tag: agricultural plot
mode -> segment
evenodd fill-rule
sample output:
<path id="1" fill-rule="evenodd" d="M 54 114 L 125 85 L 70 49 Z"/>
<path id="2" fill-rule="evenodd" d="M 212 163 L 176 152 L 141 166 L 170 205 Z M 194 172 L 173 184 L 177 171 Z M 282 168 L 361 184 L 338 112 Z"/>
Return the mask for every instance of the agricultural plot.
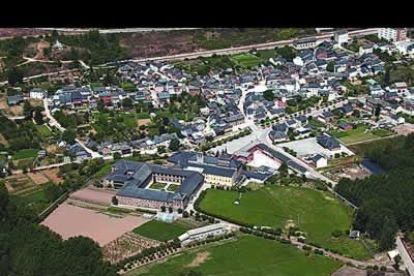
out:
<path id="1" fill-rule="evenodd" d="M 239 193 L 235 192 L 219 190 L 208 190 L 207 194 L 200 204 L 200 209 L 209 213 L 219 215 L 241 222 L 253 224 L 259 226 L 265 226 L 286 229 L 291 226 L 297 226 L 301 230 L 305 232 L 307 241 L 318 245 L 322 247 L 333 249 L 346 256 L 358 259 L 365 259 L 369 257 L 368 253 L 359 241 L 349 239 L 344 232 L 350 228 L 352 220 L 352 211 L 335 199 L 330 193 L 301 187 L 271 186 L 242 194 L 240 204 L 235 206 L 234 202 L 239 197 Z M 339 238 L 334 238 L 331 233 L 336 230 L 340 230 L 343 234 Z"/>
<path id="2" fill-rule="evenodd" d="M 249 276 L 253 275 L 262 276 L 290 276 L 294 275 L 309 276 L 325 276 L 330 275 L 342 266 L 340 262 L 318 255 L 311 254 L 307 255 L 302 251 L 292 246 L 282 244 L 278 242 L 270 242 L 266 240 L 251 236 L 243 236 L 234 242 L 228 242 L 220 245 L 202 249 L 188 251 L 163 263 L 152 265 L 149 268 L 145 267 L 140 270 L 133 271 L 127 276 L 135 276 L 140 275 L 144 276 L 179 275 L 183 272 L 185 273 L 192 270 L 203 274 L 201 275 L 230 276 Z"/>
<path id="3" fill-rule="evenodd" d="M 163 241 L 168 241 L 173 239 L 179 236 L 184 233 L 191 228 L 186 224 L 177 221 L 172 223 L 166 223 L 161 221 L 153 220 L 141 226 L 134 229 L 133 231 L 134 233 L 154 240 Z"/>
<path id="4" fill-rule="evenodd" d="M 48 138 L 52 136 L 52 132 L 51 131 L 47 126 L 43 125 L 36 125 L 36 127 L 38 131 L 43 138 Z"/>
<path id="5" fill-rule="evenodd" d="M 41 186 L 36 187 L 38 188 L 22 193 L 17 194 L 19 195 L 12 195 L 13 199 L 20 204 L 24 205 L 30 209 L 34 211 L 34 213 L 39 214 L 43 212 L 44 210 L 50 206 L 52 202 L 47 198 L 44 188 Z"/>
<path id="6" fill-rule="evenodd" d="M 104 259 L 112 263 L 118 262 L 130 256 L 138 253 L 147 248 L 159 246 L 160 242 L 148 239 L 135 234 L 132 232 L 128 232 L 123 235 L 115 240 L 106 245 L 102 248 L 103 256 L 104 254 Z"/>
<path id="7" fill-rule="evenodd" d="M 24 159 L 33 158 L 37 157 L 38 150 L 36 149 L 24 149 L 17 152 L 13 155 L 13 159 L 16 160 Z"/>
<path id="8" fill-rule="evenodd" d="M 383 129 L 379 129 L 371 132 L 367 131 L 368 127 L 363 125 L 361 125 L 354 129 L 350 130 L 345 132 L 346 131 L 333 131 L 331 134 L 342 142 L 347 145 L 349 144 L 361 142 L 377 138 L 382 137 L 388 136 L 392 134 L 390 131 Z"/>
<path id="9" fill-rule="evenodd" d="M 244 67 L 253 67 L 258 65 L 263 61 L 260 58 L 249 53 L 245 53 L 241 54 L 235 55 L 231 57 L 234 61 Z"/>

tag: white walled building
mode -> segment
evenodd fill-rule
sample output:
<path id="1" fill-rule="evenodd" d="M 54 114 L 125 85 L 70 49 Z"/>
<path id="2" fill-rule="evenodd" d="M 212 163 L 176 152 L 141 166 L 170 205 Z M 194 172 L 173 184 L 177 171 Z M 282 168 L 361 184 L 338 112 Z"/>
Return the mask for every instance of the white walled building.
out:
<path id="1" fill-rule="evenodd" d="M 35 99 L 44 99 L 47 95 L 47 91 L 44 90 L 40 88 L 33 88 L 29 93 L 30 98 Z"/>
<path id="2" fill-rule="evenodd" d="M 407 28 L 380 28 L 379 31 L 378 36 L 379 38 L 383 38 L 389 41 L 397 42 L 398 41 L 403 41 L 407 39 Z"/>
<path id="3" fill-rule="evenodd" d="M 189 230 L 185 233 L 178 237 L 178 238 L 183 245 L 189 244 L 189 243 L 193 242 L 207 239 L 209 237 L 219 236 L 224 235 L 230 232 L 229 228 L 226 224 L 222 223 L 216 223 L 218 224 L 213 224 L 198 228 Z"/>

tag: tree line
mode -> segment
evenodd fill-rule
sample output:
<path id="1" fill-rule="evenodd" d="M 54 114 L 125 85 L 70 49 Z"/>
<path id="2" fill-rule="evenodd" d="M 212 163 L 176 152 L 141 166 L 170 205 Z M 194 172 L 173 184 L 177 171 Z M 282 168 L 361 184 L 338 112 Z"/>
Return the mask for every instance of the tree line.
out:
<path id="1" fill-rule="evenodd" d="M 405 138 L 390 139 L 389 141 L 374 145 L 365 150 L 365 155 L 386 170 L 386 173 L 379 175 L 373 175 L 362 180 L 356 180 L 342 179 L 334 189 L 340 194 L 359 207 L 354 220 L 353 227 L 358 230 L 365 232 L 372 238 L 378 241 L 381 249 L 385 250 L 390 249 L 395 247 L 395 237 L 398 230 L 408 232 L 414 229 L 414 182 L 414 172 L 412 169 L 414 165 L 414 134 L 411 134 Z"/>

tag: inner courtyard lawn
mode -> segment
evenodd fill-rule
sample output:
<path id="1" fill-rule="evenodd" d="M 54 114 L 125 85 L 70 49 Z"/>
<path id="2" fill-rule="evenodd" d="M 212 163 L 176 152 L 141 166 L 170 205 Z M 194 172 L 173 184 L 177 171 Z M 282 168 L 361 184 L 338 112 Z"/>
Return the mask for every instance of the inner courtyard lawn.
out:
<path id="1" fill-rule="evenodd" d="M 155 189 L 160 190 L 164 189 L 167 185 L 167 183 L 153 182 L 155 183 L 153 183 L 148 187 L 151 189 Z"/>
<path id="2" fill-rule="evenodd" d="M 137 275 L 148 276 L 180 275 L 181 272 L 187 272 L 191 270 L 201 272 L 203 276 L 211 275 L 220 276 L 295 276 L 327 276 L 331 274 L 342 266 L 341 262 L 311 253 L 308 257 L 304 252 L 292 246 L 251 236 L 241 236 L 238 241 L 229 242 L 216 246 L 195 250 L 188 251 L 170 259 L 163 263 L 154 265 L 130 272 L 127 276 L 133 276 Z"/>
<path id="3" fill-rule="evenodd" d="M 152 239 L 160 241 L 168 241 L 173 239 L 179 236 L 191 228 L 189 226 L 179 222 L 167 223 L 160 221 L 156 220 L 152 220 L 134 229 L 133 232 L 139 235 Z"/>
<path id="4" fill-rule="evenodd" d="M 208 213 L 227 217 L 237 221 L 253 224 L 259 226 L 265 226 L 286 229 L 288 222 L 292 222 L 306 233 L 306 241 L 316 244 L 322 247 L 332 249 L 340 253 L 345 256 L 357 259 L 365 259 L 369 258 L 369 254 L 363 246 L 360 241 L 350 239 L 346 236 L 345 231 L 350 229 L 352 221 L 352 211 L 333 197 L 329 192 L 323 192 L 309 188 L 280 186 L 268 186 L 263 188 L 243 193 L 239 205 L 234 204 L 235 200 L 240 197 L 238 192 L 211 189 L 207 191 L 205 198 L 200 203 L 200 209 Z M 331 233 L 336 230 L 341 230 L 344 234 L 338 238 L 334 238 Z"/>

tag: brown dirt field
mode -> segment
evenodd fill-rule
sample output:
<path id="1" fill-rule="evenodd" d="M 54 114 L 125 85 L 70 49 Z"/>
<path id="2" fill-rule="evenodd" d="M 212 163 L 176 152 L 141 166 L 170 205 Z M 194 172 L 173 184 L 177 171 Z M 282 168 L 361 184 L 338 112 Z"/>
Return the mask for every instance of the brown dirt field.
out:
<path id="1" fill-rule="evenodd" d="M 55 183 L 60 183 L 64 180 L 62 178 L 58 176 L 58 173 L 59 169 L 55 168 L 56 169 L 51 169 L 42 171 L 43 174 L 51 181 Z"/>
<path id="2" fill-rule="evenodd" d="M 407 124 L 400 125 L 396 127 L 395 128 L 395 129 L 398 134 L 406 136 L 411 133 L 414 132 L 414 126 L 413 124 L 405 123 Z"/>
<path id="3" fill-rule="evenodd" d="M 138 119 L 137 122 L 138 127 L 142 125 L 146 125 L 150 123 L 152 121 L 149 119 Z"/>
<path id="4" fill-rule="evenodd" d="M 39 99 L 29 99 L 30 104 L 34 107 L 41 106 L 43 106 L 43 101 Z"/>
<path id="5" fill-rule="evenodd" d="M 12 115 L 15 116 L 19 116 L 23 115 L 23 107 L 20 105 L 15 105 L 17 106 L 12 106 L 7 109 L 6 111 L 7 113 Z"/>
<path id="6" fill-rule="evenodd" d="M 186 265 L 186 267 L 197 267 L 202 264 L 209 259 L 210 255 L 210 252 L 199 252 L 190 264 Z"/>
<path id="7" fill-rule="evenodd" d="M 57 149 L 58 149 L 57 145 L 49 145 L 46 147 L 46 151 L 49 153 L 54 153 L 52 154 L 56 153 Z"/>
<path id="8" fill-rule="evenodd" d="M 47 182 L 50 180 L 41 172 L 38 172 L 34 173 L 28 173 L 27 176 L 36 184 L 42 184 Z"/>
<path id="9" fill-rule="evenodd" d="M 117 218 L 113 217 L 87 209 L 82 208 L 63 203 L 41 223 L 48 228 L 61 235 L 63 239 L 67 239 L 71 237 L 80 236 L 85 236 L 90 238 L 97 242 L 100 246 L 104 246 L 114 240 L 144 223 L 148 221 L 148 220 L 142 217 L 134 216 L 128 216 L 121 218 Z"/>
<path id="10" fill-rule="evenodd" d="M 9 144 L 8 142 L 0 132 L 0 144 L 2 144 L 6 146 L 10 145 Z"/>
<path id="11" fill-rule="evenodd" d="M 0 109 L 7 109 L 8 107 L 8 106 L 5 99 L 1 99 L 3 100 L 0 100 Z"/>
<path id="12" fill-rule="evenodd" d="M 44 59 L 43 49 L 50 47 L 50 43 L 46 41 L 43 40 L 38 43 L 37 44 L 37 52 L 34 58 L 37 59 Z"/>
<path id="13" fill-rule="evenodd" d="M 94 203 L 101 204 L 111 205 L 112 198 L 115 194 L 115 191 L 100 190 L 88 187 L 77 191 L 71 195 L 71 198 L 77 199 L 83 201 Z"/>

